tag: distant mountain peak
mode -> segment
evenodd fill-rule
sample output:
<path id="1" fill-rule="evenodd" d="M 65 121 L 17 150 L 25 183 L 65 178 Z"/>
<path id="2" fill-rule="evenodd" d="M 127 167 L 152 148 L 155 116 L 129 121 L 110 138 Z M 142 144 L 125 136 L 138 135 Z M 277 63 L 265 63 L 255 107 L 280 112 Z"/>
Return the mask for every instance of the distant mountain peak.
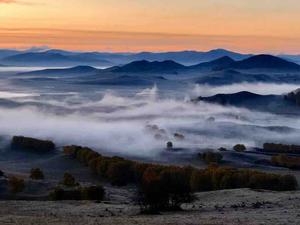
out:
<path id="1" fill-rule="evenodd" d="M 232 64 L 236 62 L 231 58 L 228 56 L 224 56 L 219 58 L 208 62 L 202 63 L 192 66 L 190 67 L 193 69 L 204 69 L 215 70 L 219 70 L 229 68 Z"/>
<path id="2" fill-rule="evenodd" d="M 240 61 L 236 62 L 233 66 L 233 68 L 242 69 L 253 69 L 251 68 L 258 69 L 272 69 L 276 70 L 280 69 L 285 70 L 300 70 L 300 65 L 296 64 L 297 63 L 290 62 L 278 57 L 270 55 L 262 54 L 260 55 L 256 55 Z"/>
<path id="3" fill-rule="evenodd" d="M 182 65 L 171 60 L 159 61 L 152 61 L 152 62 L 145 60 L 141 60 L 139 61 L 135 61 L 127 64 L 123 66 L 117 67 L 112 71 L 117 72 L 133 72 L 131 73 L 138 72 L 168 72 L 173 71 L 175 72 L 176 70 L 185 68 L 186 67 Z"/>

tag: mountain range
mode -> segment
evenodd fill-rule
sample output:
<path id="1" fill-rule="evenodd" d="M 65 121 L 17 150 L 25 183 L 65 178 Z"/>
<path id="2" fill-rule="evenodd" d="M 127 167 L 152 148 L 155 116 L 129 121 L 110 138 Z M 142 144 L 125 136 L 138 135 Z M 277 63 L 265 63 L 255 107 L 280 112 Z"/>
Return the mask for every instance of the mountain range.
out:
<path id="1" fill-rule="evenodd" d="M 21 75 L 57 76 L 62 77 L 70 76 L 79 77 L 83 79 L 89 79 L 90 84 L 94 78 L 97 85 L 100 78 L 104 78 L 109 79 L 109 83 L 113 83 L 112 79 L 120 78 L 130 80 L 135 83 L 134 79 L 151 79 L 153 81 L 152 77 L 161 77 L 158 82 L 165 79 L 170 80 L 174 80 L 179 79 L 184 82 L 217 85 L 246 82 L 300 83 L 300 65 L 296 64 L 274 56 L 268 55 L 256 55 L 240 61 L 236 61 L 227 56 L 211 61 L 190 66 L 186 66 L 170 60 L 162 61 L 145 61 L 147 60 L 136 61 L 120 66 L 113 66 L 106 69 L 99 69 L 88 66 L 80 66 L 64 69 L 49 69 L 23 73 Z"/>
<path id="2" fill-rule="evenodd" d="M 169 60 L 186 65 L 193 65 L 218 59 L 226 56 L 236 61 L 240 61 L 255 55 L 251 54 L 245 54 L 231 51 L 224 49 L 216 49 L 205 52 L 199 51 L 188 51 L 166 52 L 154 52 L 124 53 L 96 52 L 87 52 L 69 51 L 57 49 L 43 50 L 31 49 L 22 51 L 7 49 L 0 49 L 0 64 L 15 66 L 42 66 L 46 67 L 69 66 L 86 65 L 103 67 L 114 66 L 123 64 L 127 64 L 131 62 L 144 60 L 151 61 L 164 61 Z M 277 57 L 300 64 L 300 55 L 292 55 L 282 54 Z"/>
<path id="3" fill-rule="evenodd" d="M 275 71 L 296 71 L 300 72 L 300 65 L 285 60 L 271 55 L 256 55 L 240 61 L 236 61 L 227 56 L 222 57 L 212 61 L 198 64 L 190 66 L 185 66 L 174 61 L 169 60 L 163 61 L 148 61 L 144 60 L 140 61 L 135 61 L 131 63 L 121 66 L 113 67 L 106 70 L 112 72 L 135 73 L 174 73 L 196 71 L 218 71 L 231 69 L 244 70 L 255 70 L 255 69 Z"/>

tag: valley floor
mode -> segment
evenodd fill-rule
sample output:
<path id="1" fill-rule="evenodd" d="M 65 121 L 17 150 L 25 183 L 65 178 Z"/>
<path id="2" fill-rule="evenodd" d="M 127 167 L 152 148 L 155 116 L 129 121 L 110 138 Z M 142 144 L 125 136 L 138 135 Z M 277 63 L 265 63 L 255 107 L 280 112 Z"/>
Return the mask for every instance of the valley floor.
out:
<path id="1" fill-rule="evenodd" d="M 99 203 L 83 201 L 81 202 L 65 201 L 61 202 L 37 201 L 0 201 L 0 225 L 38 225 L 42 224 L 49 225 L 79 225 L 114 224 L 165 225 L 174 225 L 178 224 L 193 225 L 222 225 L 251 225 L 262 224 L 266 225 L 287 224 L 300 224 L 300 191 L 290 192 L 255 191 L 247 189 L 238 189 L 199 193 L 197 194 L 198 200 L 192 204 L 184 205 L 184 211 L 171 213 L 164 213 L 161 215 L 139 215 L 139 207 L 131 204 L 108 202 Z"/>

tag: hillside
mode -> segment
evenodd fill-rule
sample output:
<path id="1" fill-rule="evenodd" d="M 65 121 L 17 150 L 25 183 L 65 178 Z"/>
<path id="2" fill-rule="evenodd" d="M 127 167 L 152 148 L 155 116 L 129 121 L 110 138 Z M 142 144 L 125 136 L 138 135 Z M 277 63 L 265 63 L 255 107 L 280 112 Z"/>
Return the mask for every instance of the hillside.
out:
<path id="1" fill-rule="evenodd" d="M 295 104 L 285 100 L 285 97 L 280 95 L 261 95 L 245 91 L 229 94 L 217 94 L 212 96 L 206 97 L 199 97 L 193 100 L 193 102 L 197 102 L 201 101 L 218 104 L 230 106 L 241 107 L 253 110 L 276 113 L 277 114 L 289 114 L 300 115 L 299 107 Z"/>
<path id="2" fill-rule="evenodd" d="M 292 71 L 294 70 L 299 71 L 300 69 L 300 65 L 297 64 L 292 62 L 287 61 L 278 57 L 273 56 L 269 55 L 257 55 L 234 63 L 231 67 L 237 69 L 262 69 L 283 70 Z"/>

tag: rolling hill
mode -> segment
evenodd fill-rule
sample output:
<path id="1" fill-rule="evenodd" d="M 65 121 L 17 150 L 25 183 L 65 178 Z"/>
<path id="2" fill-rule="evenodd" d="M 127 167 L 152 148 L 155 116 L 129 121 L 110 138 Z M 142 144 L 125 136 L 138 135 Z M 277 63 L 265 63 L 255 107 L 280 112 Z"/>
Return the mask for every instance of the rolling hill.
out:
<path id="1" fill-rule="evenodd" d="M 297 64 L 271 55 L 258 55 L 239 61 L 236 62 L 231 65 L 232 68 L 239 69 L 268 69 L 277 70 L 296 71 L 294 70 L 300 71 L 300 65 Z"/>
<path id="2" fill-rule="evenodd" d="M 292 102 L 286 100 L 286 98 L 282 95 L 262 95 L 245 91 L 235 93 L 227 94 L 217 94 L 212 96 L 206 97 L 199 97 L 191 101 L 196 103 L 200 101 L 228 106 L 242 107 L 250 110 L 254 110 L 266 112 L 270 112 L 280 114 L 285 114 L 300 115 L 299 106 Z"/>

